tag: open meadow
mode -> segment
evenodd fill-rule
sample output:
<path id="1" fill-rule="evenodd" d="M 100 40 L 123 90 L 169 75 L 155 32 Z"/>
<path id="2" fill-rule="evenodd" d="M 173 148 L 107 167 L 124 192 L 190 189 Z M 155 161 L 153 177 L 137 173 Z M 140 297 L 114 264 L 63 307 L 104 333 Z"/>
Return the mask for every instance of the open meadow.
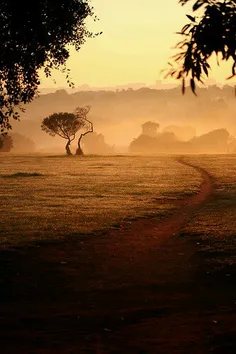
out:
<path id="1" fill-rule="evenodd" d="M 236 352 L 236 217 L 236 155 L 187 155 L 182 157 L 172 156 L 141 157 L 137 156 L 91 156 L 80 158 L 66 158 L 58 156 L 1 156 L 0 178 L 1 214 L 0 303 L 0 340 L 3 353 L 15 353 L 15 346 L 17 342 L 18 353 L 104 353 L 151 354 L 160 353 L 227 354 Z"/>
<path id="2" fill-rule="evenodd" d="M 104 157 L 94 156 L 79 158 L 69 158 L 57 156 L 0 156 L 0 196 L 1 200 L 0 209 L 1 216 L 0 235 L 0 241 L 2 245 L 21 243 L 28 243 L 33 241 L 59 239 L 74 235 L 78 237 L 82 234 L 127 224 L 138 217 L 153 216 L 161 218 L 176 208 L 176 201 L 197 192 L 202 178 L 190 168 L 179 164 L 172 157 L 136 157 L 124 156 Z"/>

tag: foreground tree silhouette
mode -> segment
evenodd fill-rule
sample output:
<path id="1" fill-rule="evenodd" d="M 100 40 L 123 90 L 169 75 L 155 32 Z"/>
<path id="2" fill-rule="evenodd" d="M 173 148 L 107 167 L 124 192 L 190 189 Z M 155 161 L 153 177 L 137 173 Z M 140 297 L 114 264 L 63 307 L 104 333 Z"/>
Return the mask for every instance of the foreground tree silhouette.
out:
<path id="1" fill-rule="evenodd" d="M 80 156 L 83 155 L 84 155 L 81 145 L 82 139 L 83 137 L 90 133 L 93 133 L 93 123 L 89 120 L 88 120 L 87 116 L 90 111 L 91 106 L 88 106 L 84 107 L 77 107 L 75 111 L 75 114 L 78 121 L 81 122 L 81 127 L 82 127 L 86 128 L 84 132 L 80 134 L 77 145 L 76 155 Z"/>
<path id="2" fill-rule="evenodd" d="M 57 135 L 67 140 L 66 146 L 65 147 L 67 155 L 72 155 L 70 148 L 71 142 L 74 141 L 75 137 L 77 131 L 84 126 L 84 122 L 82 120 L 78 120 L 75 114 L 71 113 L 55 113 L 45 118 L 42 123 L 41 127 L 44 131 L 52 136 L 56 136 Z"/>
<path id="3" fill-rule="evenodd" d="M 43 0 L 25 1 L 1 0 L 0 5 L 0 128 L 2 132 L 11 128 L 9 120 L 10 116 L 16 119 L 20 116 L 16 110 L 16 106 L 30 102 L 36 94 L 40 83 L 39 76 L 39 69 L 43 69 L 46 75 L 50 77 L 52 69 L 56 69 L 60 68 L 65 73 L 69 84 L 72 85 L 69 75 L 69 70 L 66 69 L 66 62 L 69 57 L 69 45 L 78 50 L 88 37 L 94 36 L 86 29 L 85 21 L 89 16 L 93 16 L 93 11 L 89 4 L 89 0 Z"/>
<path id="4" fill-rule="evenodd" d="M 209 60 L 212 54 L 216 54 L 218 60 L 219 54 L 221 60 L 225 61 L 232 60 L 232 71 L 229 78 L 235 77 L 236 73 L 236 2 L 232 0 L 179 0 L 180 4 L 184 5 L 189 2 L 193 1 L 193 8 L 194 16 L 186 15 L 190 21 L 183 27 L 180 34 L 184 39 L 175 46 L 181 51 L 173 57 L 177 68 L 170 62 L 170 69 L 166 75 L 182 80 L 182 92 L 185 93 L 185 81 L 188 76 L 190 79 L 190 85 L 194 94 L 196 94 L 196 81 L 202 82 L 204 78 L 204 74 L 208 76 L 210 68 Z M 199 16 L 197 16 L 199 10 L 201 10 Z"/>

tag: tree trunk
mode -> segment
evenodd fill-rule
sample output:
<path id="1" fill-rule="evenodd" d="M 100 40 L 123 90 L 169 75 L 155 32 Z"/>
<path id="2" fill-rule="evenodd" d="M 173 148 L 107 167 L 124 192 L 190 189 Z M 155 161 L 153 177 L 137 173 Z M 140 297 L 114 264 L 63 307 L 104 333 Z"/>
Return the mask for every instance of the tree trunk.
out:
<path id="1" fill-rule="evenodd" d="M 79 156 L 83 156 L 84 155 L 83 151 L 81 147 L 81 140 L 83 136 L 83 134 L 81 134 L 79 139 L 78 140 L 78 145 L 75 155 Z"/>
<path id="2" fill-rule="evenodd" d="M 90 133 L 93 133 L 93 126 L 92 122 L 88 121 L 90 120 L 85 119 L 90 125 L 89 130 L 84 133 L 81 133 L 81 134 L 78 140 L 78 145 L 75 155 L 79 156 L 83 156 L 84 155 L 83 151 L 81 147 L 81 141 L 83 137 Z"/>
<path id="3" fill-rule="evenodd" d="M 65 148 L 66 150 L 67 155 L 70 156 L 72 155 L 70 148 L 70 144 L 71 142 L 69 139 L 68 141 Z"/>

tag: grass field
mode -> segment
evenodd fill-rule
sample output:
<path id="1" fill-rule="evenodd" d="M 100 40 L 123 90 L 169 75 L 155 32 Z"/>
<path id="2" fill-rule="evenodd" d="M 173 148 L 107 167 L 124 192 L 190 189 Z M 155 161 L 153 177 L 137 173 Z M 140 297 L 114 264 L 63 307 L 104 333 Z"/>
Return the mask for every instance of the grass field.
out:
<path id="1" fill-rule="evenodd" d="M 183 232 L 186 236 L 202 243 L 202 251 L 206 252 L 207 250 L 210 262 L 214 261 L 216 266 L 221 266 L 222 263 L 231 264 L 235 263 L 236 259 L 236 219 L 235 215 L 236 209 L 236 155 L 217 155 L 213 156 L 188 157 L 187 160 L 208 170 L 208 171 L 214 178 L 214 191 L 212 200 L 201 210 L 197 214 L 195 218 L 186 226 Z"/>
<path id="2" fill-rule="evenodd" d="M 128 353 L 169 353 L 173 354 L 236 353 L 236 261 L 236 222 L 235 213 L 236 203 L 235 170 L 236 156 L 187 156 L 179 163 L 171 157 L 131 157 L 127 156 L 71 158 L 42 156 L 8 157 L 1 156 L 0 186 L 1 208 L 1 240 L 3 248 L 0 254 L 0 285 L 3 290 L 0 294 L 0 336 L 1 348 L 4 353 L 15 353 L 16 344 L 19 353 Z M 5 247 L 32 244 L 39 247 Z M 61 238 L 64 242 L 50 242 Z"/>
<path id="3" fill-rule="evenodd" d="M 163 217 L 176 208 L 175 201 L 197 192 L 201 182 L 201 176 L 190 168 L 179 164 L 170 157 L 124 157 L 120 156 L 108 157 L 93 156 L 81 158 L 69 158 L 57 156 L 5 156 L 0 157 L 1 164 L 0 173 L 0 195 L 1 201 L 0 208 L 1 218 L 0 235 L 1 243 L 4 247 L 8 244 L 25 243 L 45 239 L 49 240 L 87 233 L 112 227 L 119 227 L 128 223 L 135 218 L 150 216 Z"/>

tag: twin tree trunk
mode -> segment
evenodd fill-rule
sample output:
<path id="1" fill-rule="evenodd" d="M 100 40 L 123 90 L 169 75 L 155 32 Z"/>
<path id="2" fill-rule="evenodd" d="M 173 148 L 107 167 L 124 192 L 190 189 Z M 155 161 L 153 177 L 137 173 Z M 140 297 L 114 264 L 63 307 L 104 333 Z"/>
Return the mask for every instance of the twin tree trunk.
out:
<path id="1" fill-rule="evenodd" d="M 84 136 L 90 133 L 93 133 L 93 125 L 89 120 L 88 122 L 90 123 L 90 127 L 88 131 L 84 133 L 81 133 L 81 134 L 78 140 L 78 145 L 75 155 L 79 156 L 83 156 L 84 155 L 83 151 L 81 147 L 81 141 Z"/>
<path id="2" fill-rule="evenodd" d="M 83 136 L 86 135 L 85 133 L 83 134 L 81 134 L 78 140 L 78 144 L 77 149 L 75 155 L 79 156 L 83 156 L 84 155 L 83 151 L 81 147 L 81 141 Z"/>
<path id="3" fill-rule="evenodd" d="M 68 141 L 65 148 L 66 150 L 67 155 L 70 156 L 72 155 L 70 148 L 71 140 L 68 140 Z"/>
<path id="4" fill-rule="evenodd" d="M 84 155 L 83 151 L 81 147 L 81 140 L 83 136 L 83 134 L 81 134 L 80 138 L 78 140 L 78 145 L 75 155 L 82 156 Z M 72 154 L 71 150 L 70 149 L 71 140 L 68 140 L 68 141 L 65 148 L 66 150 L 66 154 L 69 156 L 73 155 Z"/>
<path id="5" fill-rule="evenodd" d="M 84 136 L 88 134 L 93 132 L 93 125 L 89 120 L 88 122 L 90 123 L 90 127 L 88 131 L 84 133 L 81 133 L 80 136 L 78 140 L 78 144 L 77 149 L 75 155 L 79 156 L 83 156 L 84 155 L 83 151 L 81 147 L 81 141 Z M 74 136 L 72 139 L 68 139 L 68 141 L 66 145 L 66 152 L 68 156 L 71 156 L 72 154 L 70 148 L 71 141 L 75 140 L 74 139 Z"/>

